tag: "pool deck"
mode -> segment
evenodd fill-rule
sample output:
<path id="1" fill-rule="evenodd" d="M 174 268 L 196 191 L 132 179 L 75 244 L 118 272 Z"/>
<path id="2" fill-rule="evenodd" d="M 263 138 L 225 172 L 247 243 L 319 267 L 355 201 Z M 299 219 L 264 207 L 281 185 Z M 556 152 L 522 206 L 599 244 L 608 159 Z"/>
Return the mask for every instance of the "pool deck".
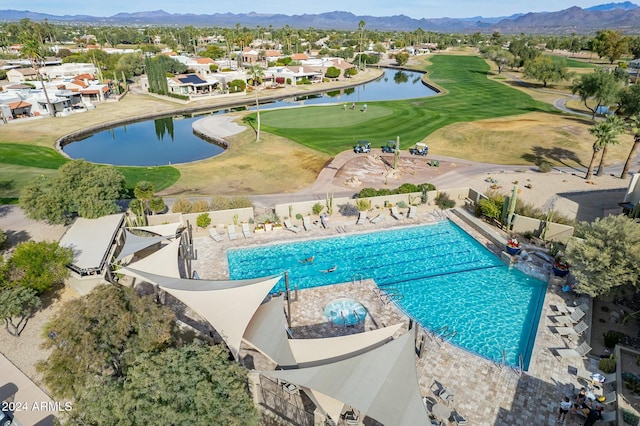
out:
<path id="1" fill-rule="evenodd" d="M 553 349 L 574 347 L 578 344 L 553 333 L 553 305 L 580 304 L 589 301 L 574 294 L 563 293 L 560 288 L 563 281 L 551 278 L 548 286 L 529 369 L 522 374 L 510 367 L 500 365 L 469 353 L 448 343 L 442 344 L 428 337 L 421 357 L 415 359 L 422 395 L 434 397 L 430 389 L 435 381 L 455 391 L 455 398 L 451 406 L 475 425 L 513 426 L 518 425 L 555 425 L 560 401 L 573 386 L 580 387 L 571 368 L 593 368 L 594 359 L 561 359 Z M 400 322 L 405 324 L 402 334 L 408 329 L 409 318 L 393 304 L 378 296 L 376 284 L 371 280 L 360 281 L 304 290 L 292 295 L 291 312 L 293 336 L 297 338 L 325 337 L 356 333 Z M 207 237 L 193 237 L 199 258 L 193 262 L 193 267 L 203 279 L 228 279 L 226 249 L 336 236 L 345 233 L 367 232 L 401 226 L 425 224 L 448 217 L 499 256 L 501 251 L 490 234 L 477 232 L 478 224 L 469 225 L 454 214 L 437 211 L 418 211 L 416 218 L 397 221 L 388 215 L 378 224 L 355 225 L 355 221 L 333 223 L 330 229 L 318 228 L 297 233 L 281 230 L 257 234 L 250 238 L 219 242 Z M 365 322 L 353 327 L 337 326 L 326 320 L 323 309 L 328 302 L 341 297 L 351 298 L 363 304 L 369 313 Z M 583 423 L 583 418 L 575 415 L 569 417 L 565 424 L 578 425 Z M 590 324 L 592 314 L 589 310 L 586 321 Z"/>

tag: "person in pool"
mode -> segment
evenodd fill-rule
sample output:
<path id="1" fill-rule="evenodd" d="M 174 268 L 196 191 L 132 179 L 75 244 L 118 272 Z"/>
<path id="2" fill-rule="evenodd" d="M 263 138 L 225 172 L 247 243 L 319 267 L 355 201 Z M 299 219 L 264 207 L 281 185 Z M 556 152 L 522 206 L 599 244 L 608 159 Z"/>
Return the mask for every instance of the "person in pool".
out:
<path id="1" fill-rule="evenodd" d="M 337 264 L 336 266 L 335 264 L 334 266 L 326 270 L 324 270 L 321 272 L 330 273 L 336 271 L 338 268 Z"/>
<path id="2" fill-rule="evenodd" d="M 300 263 L 313 263 L 315 258 L 316 257 L 312 256 L 311 257 L 301 260 Z"/>

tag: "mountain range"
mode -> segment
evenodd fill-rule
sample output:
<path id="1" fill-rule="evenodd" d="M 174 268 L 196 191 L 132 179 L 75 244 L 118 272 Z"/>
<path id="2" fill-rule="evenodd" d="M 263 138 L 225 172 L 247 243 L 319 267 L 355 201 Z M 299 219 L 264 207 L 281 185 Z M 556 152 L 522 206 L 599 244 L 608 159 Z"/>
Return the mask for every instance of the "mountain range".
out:
<path id="1" fill-rule="evenodd" d="M 384 17 L 366 16 L 359 16 L 343 11 L 336 11 L 318 14 L 287 15 L 283 14 L 263 14 L 259 13 L 173 14 L 161 10 L 131 13 L 121 13 L 108 17 L 98 17 L 86 15 L 68 15 L 60 16 L 28 11 L 0 10 L 0 21 L 17 21 L 26 18 L 36 21 L 47 20 L 52 23 L 76 23 L 92 25 L 181 26 L 189 25 L 200 26 L 234 27 L 238 24 L 247 27 L 266 27 L 281 28 L 287 25 L 294 28 L 306 28 L 352 30 L 357 28 L 360 21 L 364 20 L 368 30 L 393 31 L 413 31 L 420 28 L 426 31 L 468 33 L 478 32 L 487 33 L 497 31 L 507 34 L 521 33 L 536 34 L 589 34 L 601 29 L 620 29 L 626 34 L 640 34 L 640 6 L 628 1 L 623 2 L 604 4 L 587 8 L 573 7 L 555 12 L 525 13 L 502 17 L 444 18 L 429 18 L 415 19 L 405 15 L 397 15 Z"/>

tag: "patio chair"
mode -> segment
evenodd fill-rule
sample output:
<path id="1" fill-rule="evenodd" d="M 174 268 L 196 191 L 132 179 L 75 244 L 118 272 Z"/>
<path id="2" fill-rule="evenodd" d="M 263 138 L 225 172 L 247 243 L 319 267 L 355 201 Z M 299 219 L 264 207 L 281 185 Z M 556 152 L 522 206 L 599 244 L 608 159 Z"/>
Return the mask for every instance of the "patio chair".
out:
<path id="1" fill-rule="evenodd" d="M 383 216 L 380 214 L 377 215 L 377 216 L 372 219 L 370 219 L 370 221 L 372 224 L 376 224 L 383 220 Z"/>
<path id="2" fill-rule="evenodd" d="M 457 426 L 458 425 L 467 425 L 469 424 L 468 420 L 457 412 L 457 410 L 454 410 L 451 417 Z"/>
<path id="3" fill-rule="evenodd" d="M 600 421 L 603 423 L 612 423 L 616 424 L 617 422 L 617 410 L 612 410 L 614 411 L 610 411 L 604 412 L 602 413 L 602 417 Z"/>
<path id="4" fill-rule="evenodd" d="M 589 308 L 588 304 L 584 303 L 576 307 L 575 306 L 559 305 L 551 305 L 555 308 L 555 312 L 562 315 L 569 315 L 579 308 L 580 309 L 584 312 L 586 313 L 589 309 Z"/>
<path id="5" fill-rule="evenodd" d="M 234 225 L 230 225 L 229 224 L 228 229 L 229 240 L 236 240 L 238 237 Z"/>
<path id="6" fill-rule="evenodd" d="M 407 214 L 407 218 L 410 219 L 415 218 L 415 217 L 417 210 L 415 206 L 410 206 Z"/>
<path id="7" fill-rule="evenodd" d="M 212 239 L 217 242 L 221 242 L 222 241 L 222 237 L 220 236 L 215 228 L 211 228 L 209 231 L 210 235 Z"/>
<path id="8" fill-rule="evenodd" d="M 253 236 L 248 223 L 242 223 L 242 231 L 245 238 L 252 238 Z"/>
<path id="9" fill-rule="evenodd" d="M 556 350 L 559 356 L 563 358 L 584 358 L 592 349 L 587 342 L 584 342 L 574 349 L 572 348 L 564 348 Z"/>
<path id="10" fill-rule="evenodd" d="M 564 325 L 569 325 L 578 323 L 585 316 L 585 312 L 581 310 L 578 306 L 570 315 L 566 315 L 554 316 L 553 319 L 556 323 Z"/>
<path id="11" fill-rule="evenodd" d="M 400 220 L 401 218 L 400 212 L 398 210 L 397 206 L 393 206 L 391 209 L 391 216 L 397 220 Z"/>
<path id="12" fill-rule="evenodd" d="M 606 374 L 602 375 L 604 378 L 604 382 L 600 381 L 594 381 L 593 377 L 594 373 L 585 369 L 578 369 L 576 374 L 577 378 L 583 379 L 587 381 L 592 383 L 597 386 L 600 386 L 604 384 L 612 384 L 616 382 L 617 378 L 617 373 Z"/>
<path id="13" fill-rule="evenodd" d="M 356 222 L 356 225 L 363 225 L 368 219 L 366 213 L 360 212 L 358 218 Z"/>
<path id="14" fill-rule="evenodd" d="M 288 219 L 284 221 L 284 225 L 286 229 L 295 233 L 297 233 L 301 230 L 300 229 L 299 227 L 292 224 L 290 220 L 289 221 Z"/>
<path id="15" fill-rule="evenodd" d="M 307 231 L 311 230 L 313 226 L 310 220 L 309 216 L 304 216 L 303 219 L 303 226 L 306 231 Z"/>
<path id="16" fill-rule="evenodd" d="M 570 338 L 581 336 L 583 332 L 587 330 L 589 327 L 584 321 L 580 321 L 579 323 L 572 327 L 567 326 L 565 327 L 556 327 L 555 329 L 557 333 L 561 336 L 567 336 Z"/>
<path id="17" fill-rule="evenodd" d="M 609 404 L 616 402 L 617 398 L 617 394 L 616 391 L 612 391 L 603 396 L 605 396 L 605 400 L 601 402 L 600 402 L 603 406 Z"/>

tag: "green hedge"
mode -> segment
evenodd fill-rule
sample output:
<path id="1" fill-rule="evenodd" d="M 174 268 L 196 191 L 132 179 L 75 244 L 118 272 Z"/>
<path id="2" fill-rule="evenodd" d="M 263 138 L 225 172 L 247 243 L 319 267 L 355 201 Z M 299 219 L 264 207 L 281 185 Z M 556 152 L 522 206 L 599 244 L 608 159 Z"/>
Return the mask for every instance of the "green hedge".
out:
<path id="1" fill-rule="evenodd" d="M 433 184 L 429 183 L 424 183 L 417 185 L 409 183 L 406 183 L 395 189 L 381 188 L 383 189 L 368 188 L 364 188 L 357 194 L 356 198 L 365 198 L 389 195 L 393 195 L 411 193 L 422 192 L 424 187 L 428 191 L 436 190 L 436 188 Z"/>

